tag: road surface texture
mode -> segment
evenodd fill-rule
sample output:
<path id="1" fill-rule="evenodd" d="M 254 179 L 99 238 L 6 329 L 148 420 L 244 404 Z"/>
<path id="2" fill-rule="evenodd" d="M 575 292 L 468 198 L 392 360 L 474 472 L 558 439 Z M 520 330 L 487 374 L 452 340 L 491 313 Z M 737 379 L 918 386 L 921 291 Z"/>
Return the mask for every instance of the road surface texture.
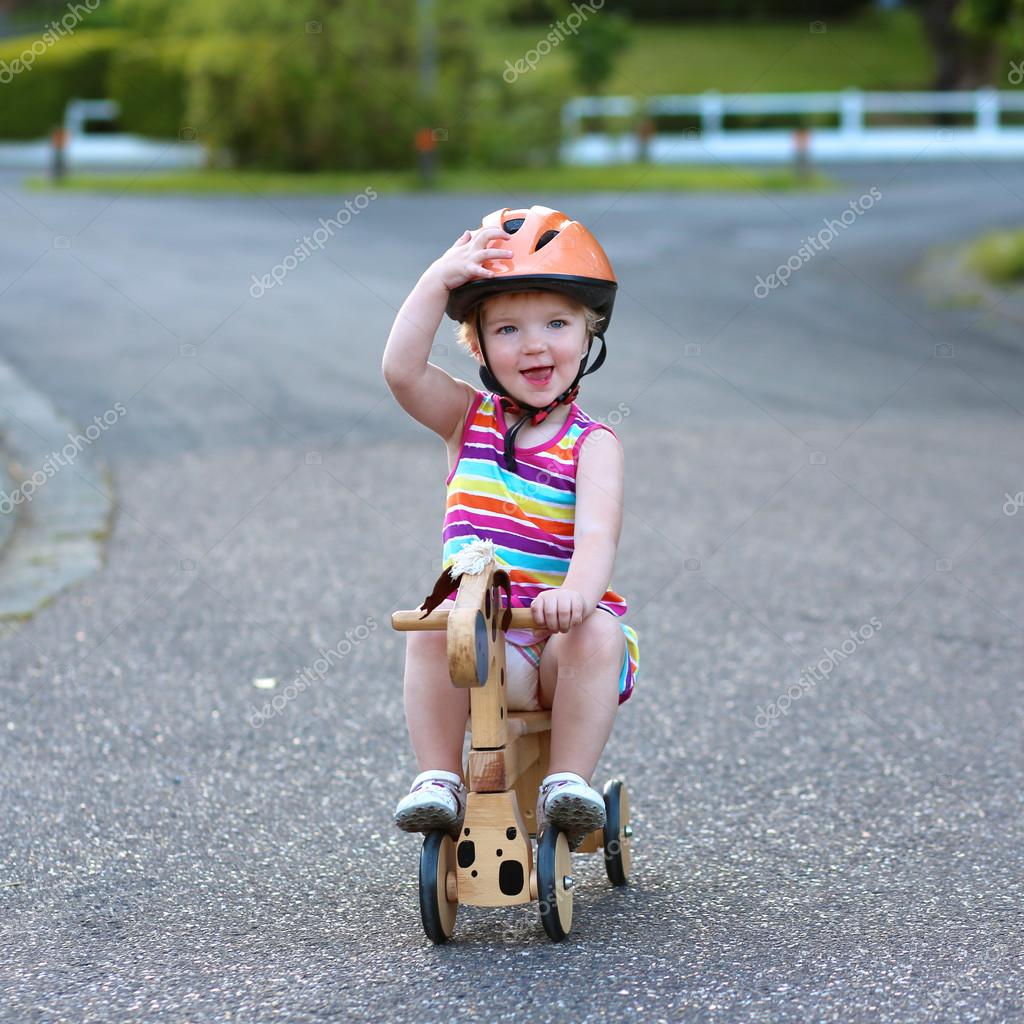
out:
<path id="1" fill-rule="evenodd" d="M 385 180 L 367 179 L 377 198 L 292 198 L 202 198 L 26 193 L 13 177 L 0 180 L 0 355 L 79 425 L 122 403 L 125 411 L 88 452 L 112 470 L 117 503 L 104 569 L 4 635 L 1 655 L 0 1021 L 708 1021 L 1004 1021 L 1024 1019 L 1022 959 L 1024 516 L 1008 498 L 1024 489 L 1024 365 L 1020 327 L 991 310 L 938 304 L 910 281 L 926 250 L 1024 219 L 1024 170 L 1010 165 L 935 167 L 915 163 L 847 170 L 836 191 L 816 194 L 390 196 Z M 380 356 L 395 311 L 425 265 L 491 208 L 535 202 L 569 210 L 600 236 L 621 279 L 605 368 L 584 381 L 582 407 L 616 426 L 627 451 L 626 519 L 613 584 L 628 599 L 643 658 L 637 693 L 624 707 L 596 779 L 621 774 L 631 789 L 636 833 L 633 884 L 613 891 L 597 858 L 578 858 L 574 931 L 560 946 L 545 938 L 535 904 L 511 910 L 461 908 L 452 943 L 436 948 L 422 935 L 416 899 L 418 839 L 395 831 L 390 814 L 415 772 L 400 704 L 404 640 L 387 626 L 392 609 L 418 605 L 438 572 L 446 465 L 443 446 L 398 409 L 381 379 Z M 432 358 L 455 374 L 475 380 L 445 321 Z M 321 250 L 302 240 L 335 217 Z M 317 676 L 319 650 L 345 651 Z M 789 261 L 785 287 L 765 283 Z M 312 683 L 283 696 L 303 670 Z"/>

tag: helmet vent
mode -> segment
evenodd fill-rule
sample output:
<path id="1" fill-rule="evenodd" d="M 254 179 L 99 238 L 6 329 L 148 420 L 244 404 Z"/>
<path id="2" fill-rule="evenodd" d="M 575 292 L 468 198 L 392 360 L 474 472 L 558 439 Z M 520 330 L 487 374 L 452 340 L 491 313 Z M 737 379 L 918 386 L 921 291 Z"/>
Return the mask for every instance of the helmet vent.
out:
<path id="1" fill-rule="evenodd" d="M 504 222 L 502 226 L 504 230 L 510 234 L 513 234 L 521 228 L 526 218 L 515 218 Z"/>
<path id="2" fill-rule="evenodd" d="M 534 251 L 537 251 L 543 247 L 560 233 L 556 230 L 549 230 L 542 235 L 538 240 Z"/>

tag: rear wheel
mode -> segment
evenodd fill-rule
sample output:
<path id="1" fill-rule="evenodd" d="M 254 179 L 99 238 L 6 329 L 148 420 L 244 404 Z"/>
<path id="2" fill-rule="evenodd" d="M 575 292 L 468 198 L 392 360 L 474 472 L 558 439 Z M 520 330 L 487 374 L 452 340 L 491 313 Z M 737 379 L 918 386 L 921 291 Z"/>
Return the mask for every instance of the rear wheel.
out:
<path id="1" fill-rule="evenodd" d="M 604 852 L 607 875 L 612 885 L 621 886 L 627 884 L 631 869 L 631 844 L 632 830 L 628 795 L 624 784 L 621 780 L 613 779 L 604 786 L 604 797 L 606 813 L 606 823 L 604 829 Z"/>
<path id="2" fill-rule="evenodd" d="M 451 837 L 442 830 L 434 830 L 426 835 L 421 852 L 419 870 L 419 897 L 421 917 L 426 934 L 436 944 L 447 942 L 453 932 L 458 906 L 457 899 L 449 900 L 447 890 L 447 876 L 455 871 L 455 845 Z"/>
<path id="3" fill-rule="evenodd" d="M 573 889 L 574 881 L 571 874 L 571 857 L 567 837 L 558 827 L 549 824 L 541 835 L 538 845 L 537 862 L 537 882 L 542 922 L 546 933 L 553 942 L 563 941 L 572 927 Z"/>

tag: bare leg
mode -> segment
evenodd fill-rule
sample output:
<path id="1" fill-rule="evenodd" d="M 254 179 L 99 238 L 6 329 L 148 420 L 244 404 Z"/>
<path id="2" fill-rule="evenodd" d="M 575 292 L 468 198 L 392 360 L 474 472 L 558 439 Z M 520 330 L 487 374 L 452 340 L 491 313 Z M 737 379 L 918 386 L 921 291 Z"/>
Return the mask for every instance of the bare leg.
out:
<path id="1" fill-rule="evenodd" d="M 462 755 L 466 721 L 469 711 L 469 694 L 467 689 L 454 687 L 449 674 L 447 655 L 447 633 L 441 631 L 408 632 L 404 685 L 404 698 L 407 727 L 420 771 L 435 769 L 453 772 L 463 777 Z"/>
<path id="2" fill-rule="evenodd" d="M 552 710 L 552 731 L 549 773 L 572 772 L 582 776 L 589 783 L 613 727 L 618 704 L 618 683 L 625 651 L 625 637 L 618 619 L 598 609 L 567 633 L 552 635 L 541 656 L 540 701 Z"/>

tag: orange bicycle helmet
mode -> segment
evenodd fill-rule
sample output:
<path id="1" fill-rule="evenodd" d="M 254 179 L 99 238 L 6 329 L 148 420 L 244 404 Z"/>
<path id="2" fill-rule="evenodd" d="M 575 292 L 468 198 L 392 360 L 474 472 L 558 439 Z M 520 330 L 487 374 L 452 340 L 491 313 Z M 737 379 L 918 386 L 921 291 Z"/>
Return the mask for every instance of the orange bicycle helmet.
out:
<path id="1" fill-rule="evenodd" d="M 508 431 L 505 441 L 505 462 L 510 471 L 515 469 L 514 438 L 528 418 L 534 424 L 541 422 L 557 405 L 574 401 L 582 376 L 595 371 L 602 365 L 606 356 L 604 333 L 610 321 L 617 285 L 611 265 L 598 241 L 586 227 L 562 213 L 543 206 L 534 206 L 528 209 L 500 209 L 485 216 L 480 227 L 500 227 L 513 237 L 501 246 L 512 251 L 512 258 L 485 261 L 483 266 L 498 273 L 498 277 L 472 280 L 450 292 L 446 311 L 452 319 L 462 322 L 475 314 L 477 337 L 483 362 L 479 372 L 485 386 L 500 396 L 504 409 L 525 413 Z M 593 309 L 603 320 L 595 336 L 600 339 L 602 347 L 593 365 L 588 370 L 589 348 L 570 387 L 544 408 L 529 405 L 509 395 L 491 371 L 483 339 L 480 311 L 482 302 L 489 297 L 503 292 L 545 290 L 564 294 Z"/>
<path id="2" fill-rule="evenodd" d="M 448 315 L 459 322 L 464 321 L 472 309 L 489 296 L 507 291 L 548 290 L 563 293 L 592 308 L 604 318 L 601 335 L 610 321 L 617 285 L 615 276 L 606 254 L 592 233 L 580 223 L 557 211 L 539 205 L 527 209 L 493 211 L 483 219 L 481 227 L 500 227 L 513 237 L 501 246 L 514 252 L 511 259 L 489 260 L 482 265 L 502 276 L 495 278 L 475 279 L 451 291 L 447 307 Z"/>

